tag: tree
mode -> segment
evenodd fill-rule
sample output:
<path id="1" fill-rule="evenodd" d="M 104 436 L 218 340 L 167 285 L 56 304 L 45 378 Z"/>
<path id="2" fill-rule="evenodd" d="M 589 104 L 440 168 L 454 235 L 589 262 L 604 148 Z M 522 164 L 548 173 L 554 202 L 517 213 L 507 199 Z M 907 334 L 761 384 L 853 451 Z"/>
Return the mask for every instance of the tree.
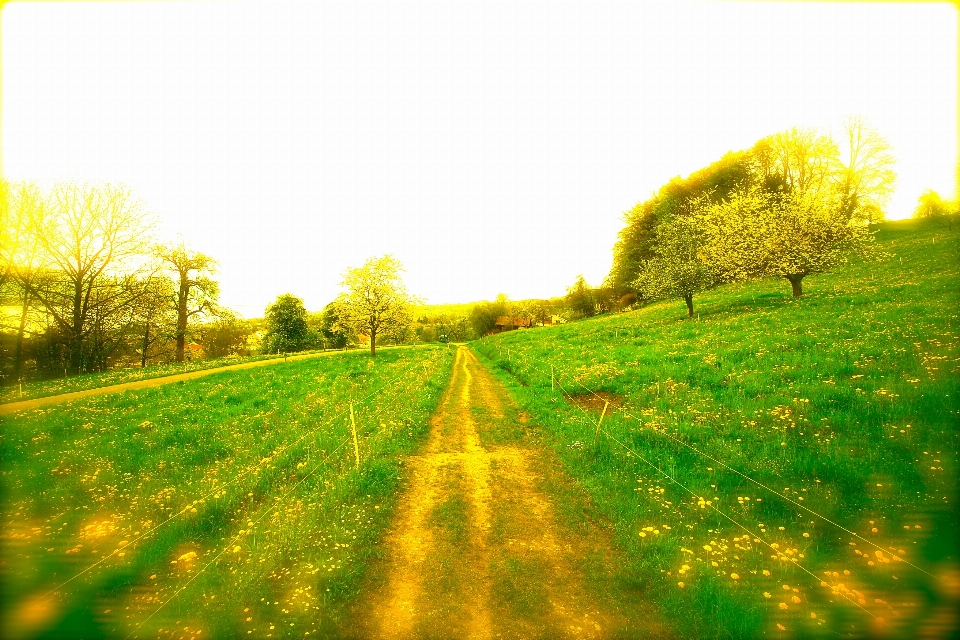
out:
<path id="1" fill-rule="evenodd" d="M 868 255 L 872 235 L 865 220 L 849 219 L 842 205 L 842 195 L 837 193 L 795 192 L 772 194 L 757 189 L 737 194 L 728 201 L 712 206 L 707 215 L 708 241 L 703 254 L 723 280 L 732 281 L 760 277 L 783 277 L 791 283 L 793 298 L 802 296 L 802 280 L 808 275 L 826 272 L 847 261 L 851 255 Z"/>
<path id="2" fill-rule="evenodd" d="M 222 311 L 214 322 L 206 324 L 201 328 L 202 344 L 205 354 L 212 358 L 220 358 L 239 354 L 245 350 L 247 338 L 251 332 L 250 327 L 240 320 L 233 313 Z"/>
<path id="3" fill-rule="evenodd" d="M 12 203 L 11 185 L 4 179 L 0 177 L 0 292 L 2 292 L 11 274 L 14 264 L 13 255 L 17 245 L 17 218 L 14 213 L 15 209 Z"/>
<path id="4" fill-rule="evenodd" d="M 170 302 L 175 299 L 175 283 L 169 278 L 162 275 L 153 274 L 142 282 L 143 294 L 135 303 L 136 326 L 138 338 L 136 350 L 139 351 L 141 368 L 145 368 L 150 359 L 165 355 L 162 347 L 171 337 L 176 335 L 176 326 L 177 322 L 176 309 Z"/>
<path id="5" fill-rule="evenodd" d="M 773 185 L 781 184 L 783 190 L 793 193 L 805 194 L 809 192 L 821 192 L 831 188 L 837 172 L 841 166 L 838 147 L 832 138 L 812 128 L 793 128 L 761 140 L 758 145 L 767 149 L 769 161 L 765 163 L 767 174 L 762 177 L 763 181 Z"/>
<path id="6" fill-rule="evenodd" d="M 368 259 L 362 267 L 347 269 L 340 284 L 348 290 L 337 297 L 338 317 L 337 326 L 341 330 L 345 329 L 370 336 L 371 356 L 376 356 L 376 339 L 379 334 L 395 334 L 404 331 L 412 322 L 411 307 L 419 303 L 419 299 L 409 293 L 401 279 L 403 268 L 399 261 L 389 254 L 381 257 Z"/>
<path id="7" fill-rule="evenodd" d="M 277 352 L 295 352 L 304 350 L 310 342 L 310 333 L 307 321 L 307 312 L 301 299 L 288 293 L 278 296 L 277 300 L 266 309 L 265 316 L 267 332 L 265 339 L 265 350 L 270 353 Z"/>
<path id="8" fill-rule="evenodd" d="M 841 208 L 848 218 L 860 217 L 871 223 L 882 221 L 884 208 L 893 191 L 896 175 L 893 169 L 895 158 L 889 143 L 877 130 L 869 127 L 861 117 L 849 117 L 844 124 L 844 136 L 846 144 L 844 161 L 838 172 L 838 189 L 841 195 Z"/>
<path id="9" fill-rule="evenodd" d="M 202 313 L 214 313 L 219 291 L 218 283 L 211 277 L 215 269 L 216 262 L 213 258 L 202 253 L 190 251 L 182 244 L 175 246 L 156 246 L 155 253 L 175 275 L 177 286 L 175 305 L 177 316 L 175 337 L 176 341 L 175 362 L 184 362 L 187 327 L 190 319 Z"/>
<path id="10" fill-rule="evenodd" d="M 927 189 L 918 199 L 918 205 L 914 212 L 914 217 L 924 219 L 932 219 L 951 222 L 952 217 L 957 216 L 960 212 L 960 202 L 952 202 L 943 200 L 937 192 L 931 189 Z"/>
<path id="11" fill-rule="evenodd" d="M 66 182 L 53 189 L 48 223 L 38 237 L 52 277 L 31 285 L 28 291 L 51 317 L 59 329 L 68 353 L 68 369 L 75 374 L 94 364 L 89 360 L 94 352 L 89 345 L 95 306 L 98 326 L 105 326 L 106 313 L 127 313 L 131 304 L 141 292 L 138 287 L 127 287 L 136 279 L 119 278 L 119 273 L 135 271 L 150 242 L 151 223 L 141 204 L 124 188 L 107 184 L 99 186 Z"/>
<path id="12" fill-rule="evenodd" d="M 596 303 L 593 291 L 581 273 L 577 278 L 572 286 L 567 289 L 567 293 L 565 297 L 565 305 L 572 313 L 574 317 L 581 318 L 590 317 L 594 315 L 596 310 Z"/>
<path id="13" fill-rule="evenodd" d="M 341 349 L 345 348 L 350 337 L 350 333 L 339 320 L 340 316 L 339 310 L 336 301 L 330 303 L 323 309 L 319 333 L 325 344 L 332 348 Z"/>
<path id="14" fill-rule="evenodd" d="M 469 321 L 477 336 L 483 336 L 492 331 L 496 326 L 498 318 L 505 316 L 512 316 L 513 306 L 506 294 L 499 293 L 493 302 L 481 302 L 474 306 L 471 310 Z"/>
<path id="15" fill-rule="evenodd" d="M 655 257 L 656 232 L 660 223 L 670 219 L 675 215 L 689 213 L 691 204 L 705 197 L 712 202 L 719 202 L 735 191 L 749 186 L 764 173 L 756 168 L 765 165 L 757 159 L 759 147 L 765 148 L 766 165 L 772 166 L 772 152 L 768 143 L 747 151 L 729 152 L 712 164 L 691 174 L 686 178 L 674 177 L 650 199 L 635 206 L 623 216 L 625 226 L 619 233 L 615 246 L 611 269 L 603 285 L 610 290 L 608 296 L 611 301 L 618 300 L 628 293 L 637 293 L 632 287 L 645 262 Z"/>
<path id="16" fill-rule="evenodd" d="M 702 216 L 687 214 L 662 223 L 657 230 L 656 256 L 645 263 L 642 271 L 634 286 L 646 297 L 651 299 L 678 296 L 685 301 L 689 317 L 694 317 L 693 295 L 714 287 L 719 282 L 715 272 L 705 260 L 703 248 L 706 243 Z M 700 200 L 698 204 L 702 205 L 705 200 Z"/>
<path id="17" fill-rule="evenodd" d="M 12 379 L 16 382 L 21 376 L 24 344 L 27 322 L 34 303 L 34 289 L 41 279 L 50 275 L 45 272 L 40 238 L 44 232 L 49 215 L 49 205 L 36 185 L 25 183 L 10 185 L 4 181 L 0 186 L 0 212 L 3 216 L 3 227 L 0 249 L 0 259 L 3 263 L 3 272 L 0 276 L 0 288 L 3 292 L 4 303 L 15 303 L 20 309 L 14 349 Z"/>

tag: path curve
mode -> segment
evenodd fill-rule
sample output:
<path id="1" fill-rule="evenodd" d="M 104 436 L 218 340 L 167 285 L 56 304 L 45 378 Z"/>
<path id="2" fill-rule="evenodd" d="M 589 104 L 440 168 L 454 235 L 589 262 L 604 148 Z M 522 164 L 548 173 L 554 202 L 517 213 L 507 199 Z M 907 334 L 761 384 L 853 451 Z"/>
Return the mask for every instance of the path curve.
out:
<path id="1" fill-rule="evenodd" d="M 222 372 L 271 365 L 279 363 L 342 353 L 342 351 L 328 351 L 316 353 L 288 356 L 284 358 L 275 358 L 193 371 L 101 387 L 25 400 L 0 404 L 0 416 L 50 405 L 64 403 L 88 397 L 161 386 L 166 384 L 193 379 Z"/>

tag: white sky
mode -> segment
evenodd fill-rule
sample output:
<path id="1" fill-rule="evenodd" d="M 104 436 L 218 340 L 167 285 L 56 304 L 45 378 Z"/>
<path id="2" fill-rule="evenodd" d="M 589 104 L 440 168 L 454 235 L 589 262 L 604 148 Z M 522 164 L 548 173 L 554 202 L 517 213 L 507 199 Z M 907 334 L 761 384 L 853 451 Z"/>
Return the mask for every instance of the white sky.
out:
<path id="1" fill-rule="evenodd" d="M 11 3 L 2 8 L 2 148 L 5 177 L 45 181 L 73 178 L 127 183 L 159 216 L 165 238 L 182 234 L 192 247 L 219 258 L 222 302 L 248 316 L 258 316 L 277 295 L 290 291 L 318 310 L 335 297 L 342 270 L 389 251 L 406 265 L 408 288 L 435 303 L 488 299 L 503 291 L 515 299 L 561 295 L 580 272 L 597 285 L 607 273 L 622 213 L 676 175 L 687 175 L 732 150 L 747 148 L 761 137 L 793 126 L 839 127 L 845 114 L 860 114 L 890 139 L 898 158 L 899 187 L 888 211 L 892 218 L 909 216 L 924 188 L 952 195 L 957 157 L 957 9 L 949 4 L 666 2 L 350 2 L 297 4 L 242 2 Z"/>

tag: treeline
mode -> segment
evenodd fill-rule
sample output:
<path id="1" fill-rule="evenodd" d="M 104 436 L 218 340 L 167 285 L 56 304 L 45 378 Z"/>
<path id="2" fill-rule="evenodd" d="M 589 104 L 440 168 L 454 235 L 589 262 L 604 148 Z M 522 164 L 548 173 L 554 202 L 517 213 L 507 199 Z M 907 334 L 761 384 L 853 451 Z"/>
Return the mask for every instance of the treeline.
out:
<path id="1" fill-rule="evenodd" d="M 763 138 L 750 149 L 726 154 L 719 160 L 684 179 L 674 178 L 649 199 L 627 212 L 613 252 L 613 265 L 604 285 L 612 299 L 627 301 L 633 296 L 640 302 L 667 297 L 683 298 L 692 317 L 694 295 L 722 283 L 777 276 L 790 282 L 793 296 L 801 296 L 804 276 L 830 270 L 855 255 L 865 255 L 872 239 L 868 225 L 881 220 L 895 180 L 893 155 L 887 140 L 857 117 L 846 120 L 841 141 L 815 129 L 793 129 Z"/>
<path id="2" fill-rule="evenodd" d="M 219 289 L 214 276 L 216 263 L 210 256 L 187 249 L 184 245 L 159 245 L 153 239 L 153 218 L 127 189 L 113 185 L 61 183 L 44 192 L 37 184 L 0 182 L 0 305 L 4 311 L 0 345 L 0 378 L 5 384 L 26 378 L 72 375 L 120 366 L 136 366 L 188 359 L 197 351 L 215 357 L 243 352 L 254 326 L 239 320 L 217 304 Z"/>
<path id="3" fill-rule="evenodd" d="M 950 227 L 960 218 L 960 199 L 951 201 L 943 199 L 936 191 L 928 188 L 919 198 L 918 205 L 914 212 L 916 218 L 933 220 L 944 223 Z M 960 165 L 958 165 L 958 186 L 957 193 L 960 198 Z"/>

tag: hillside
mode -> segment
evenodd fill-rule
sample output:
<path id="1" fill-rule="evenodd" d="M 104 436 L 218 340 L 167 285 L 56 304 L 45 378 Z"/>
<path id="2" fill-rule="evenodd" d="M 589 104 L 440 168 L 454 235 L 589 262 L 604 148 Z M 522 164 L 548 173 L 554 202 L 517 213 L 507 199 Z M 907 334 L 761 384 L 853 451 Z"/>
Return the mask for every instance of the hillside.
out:
<path id="1" fill-rule="evenodd" d="M 697 297 L 697 318 L 687 321 L 682 300 L 660 302 L 635 311 L 562 326 L 497 335 L 473 343 L 530 416 L 530 429 L 556 450 L 567 470 L 586 487 L 632 559 L 627 571 L 638 589 L 659 602 L 683 635 L 749 637 L 760 634 L 876 634 L 889 627 L 904 637 L 956 628 L 949 586 L 957 581 L 957 485 L 960 348 L 958 230 L 914 220 L 882 224 L 876 232 L 880 257 L 805 280 L 805 296 L 792 300 L 787 281 L 762 281 L 723 287 Z M 597 444 L 593 439 L 606 404 Z"/>

